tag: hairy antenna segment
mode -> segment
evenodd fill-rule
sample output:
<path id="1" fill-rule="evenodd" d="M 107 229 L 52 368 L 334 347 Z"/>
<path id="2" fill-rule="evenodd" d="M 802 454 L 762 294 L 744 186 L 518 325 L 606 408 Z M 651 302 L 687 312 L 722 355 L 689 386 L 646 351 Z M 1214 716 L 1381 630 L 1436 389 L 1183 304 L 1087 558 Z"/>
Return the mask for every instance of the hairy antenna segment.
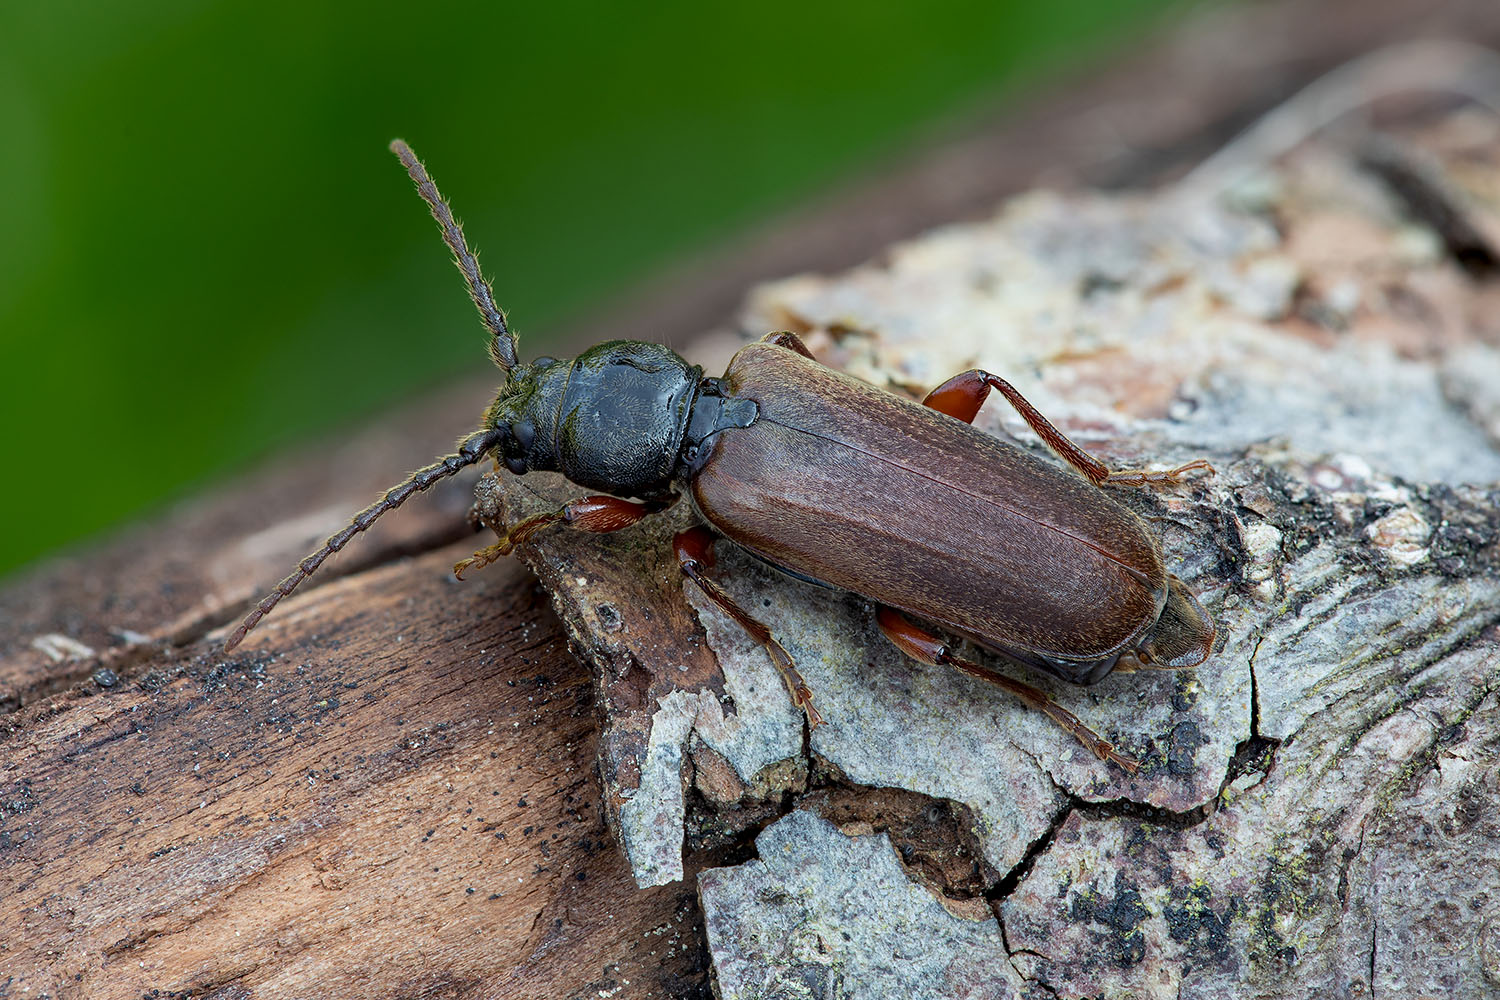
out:
<path id="1" fill-rule="evenodd" d="M 243 621 L 227 638 L 223 648 L 226 653 L 235 648 L 256 625 L 284 598 L 291 595 L 330 555 L 340 550 L 355 535 L 366 530 L 386 513 L 399 507 L 411 496 L 479 461 L 503 437 L 503 431 L 489 430 L 471 436 L 462 443 L 457 452 L 419 470 L 404 481 L 388 490 L 383 497 L 360 512 L 342 529 L 328 538 L 320 547 L 302 559 L 295 570 L 285 578 L 250 611 Z"/>
<path id="2" fill-rule="evenodd" d="M 485 325 L 492 334 L 490 354 L 496 365 L 508 373 L 518 363 L 515 338 L 510 332 L 502 310 L 496 305 L 490 284 L 483 276 L 476 256 L 467 245 L 461 225 L 416 155 L 403 140 L 395 139 L 389 147 L 401 161 L 440 228 L 444 241 L 451 251 L 468 287 L 469 293 Z"/>

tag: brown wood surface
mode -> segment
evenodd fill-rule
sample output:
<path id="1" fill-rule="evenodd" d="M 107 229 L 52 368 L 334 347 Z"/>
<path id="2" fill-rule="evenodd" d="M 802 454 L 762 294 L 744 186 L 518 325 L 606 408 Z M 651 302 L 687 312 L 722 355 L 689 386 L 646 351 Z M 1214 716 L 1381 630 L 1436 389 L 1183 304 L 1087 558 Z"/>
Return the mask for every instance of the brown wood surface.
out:
<path id="1" fill-rule="evenodd" d="M 279 996 L 526 997 L 706 995 L 708 973 L 691 870 L 717 858 L 696 856 L 686 883 L 637 891 L 601 817 L 592 679 L 568 654 L 560 628 L 531 577 L 507 563 L 456 586 L 446 568 L 475 545 L 464 520 L 473 480 L 452 480 L 385 520 L 227 659 L 213 637 L 302 553 L 399 474 L 442 452 L 473 423 L 490 390 L 488 373 L 187 501 L 152 521 L 34 568 L 0 589 L 0 997 Z M 985 207 L 1060 163 L 1049 178 L 1146 179 L 1178 164 L 1302 80 L 1374 44 L 1445 25 L 1482 39 L 1500 36 L 1493 4 L 1331 0 L 1318 4 L 1270 3 L 1192 23 L 1022 112 L 984 122 L 793 220 L 782 220 L 697 269 L 679 270 L 575 333 L 579 339 L 634 335 L 679 342 L 722 321 L 752 279 L 804 268 L 837 266 L 874 254 L 883 242 Z M 83 469 L 55 488 L 104 490 Z"/>
<path id="2" fill-rule="evenodd" d="M 696 905 L 686 885 L 638 892 L 600 816 L 592 684 L 562 642 L 544 596 L 513 563 L 466 587 L 473 597 L 455 604 L 446 569 L 465 550 L 451 547 L 409 563 L 373 570 L 313 591 L 242 652 L 226 660 L 201 645 L 160 658 L 146 675 L 89 697 L 87 711 L 41 705 L 22 714 L 8 743 L 6 793 L 3 968 L 10 970 L 9 995 L 137 996 L 163 994 L 255 995 L 574 996 L 631 984 L 669 995 L 690 992 L 705 970 Z"/>

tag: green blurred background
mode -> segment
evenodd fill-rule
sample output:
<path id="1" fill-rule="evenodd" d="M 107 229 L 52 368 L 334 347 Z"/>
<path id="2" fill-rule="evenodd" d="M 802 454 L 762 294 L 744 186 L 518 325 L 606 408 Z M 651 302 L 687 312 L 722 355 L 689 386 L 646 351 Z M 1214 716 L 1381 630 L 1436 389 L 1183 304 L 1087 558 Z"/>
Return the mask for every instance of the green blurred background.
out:
<path id="1" fill-rule="evenodd" d="M 370 3 L 339 8 L 310 2 L 169 0 L 0 3 L 0 338 L 6 375 L 0 407 L 10 470 L 0 503 L 0 573 L 145 510 L 319 430 L 355 420 L 458 371 L 486 366 L 481 331 L 433 226 L 385 144 L 397 134 L 410 140 L 454 203 L 532 357 L 543 350 L 548 331 L 649 272 L 715 244 L 752 222 L 830 189 L 940 120 L 990 105 L 1038 73 L 1124 43 L 1181 4 L 1170 0 L 1068 0 L 1058 3 L 934 0 L 924 3 L 590 4 Z"/>

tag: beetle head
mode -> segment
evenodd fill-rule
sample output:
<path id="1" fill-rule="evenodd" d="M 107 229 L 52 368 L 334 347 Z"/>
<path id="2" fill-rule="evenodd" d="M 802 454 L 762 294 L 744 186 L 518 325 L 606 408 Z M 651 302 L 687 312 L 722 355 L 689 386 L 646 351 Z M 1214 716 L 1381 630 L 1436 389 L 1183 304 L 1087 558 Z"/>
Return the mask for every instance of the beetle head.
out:
<path id="1" fill-rule="evenodd" d="M 1198 600 L 1178 578 L 1170 575 L 1166 602 L 1156 624 L 1137 649 L 1137 654 L 1143 661 L 1163 669 L 1177 669 L 1193 667 L 1203 662 L 1212 651 L 1217 629 Z"/>

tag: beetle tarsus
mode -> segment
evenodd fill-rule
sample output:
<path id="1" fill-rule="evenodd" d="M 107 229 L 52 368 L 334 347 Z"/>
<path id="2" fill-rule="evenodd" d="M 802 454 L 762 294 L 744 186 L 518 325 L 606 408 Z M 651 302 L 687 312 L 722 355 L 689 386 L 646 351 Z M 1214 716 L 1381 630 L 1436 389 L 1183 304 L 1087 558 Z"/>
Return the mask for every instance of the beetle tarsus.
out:
<path id="1" fill-rule="evenodd" d="M 506 541 L 501 541 L 482 548 L 469 557 L 454 564 L 453 571 L 456 578 L 462 580 L 466 572 L 475 569 L 481 569 L 511 553 L 513 547 Z"/>
<path id="2" fill-rule="evenodd" d="M 1157 489 L 1164 489 L 1178 486 L 1188 473 L 1201 471 L 1210 476 L 1216 474 L 1214 468 L 1207 460 L 1197 459 L 1174 469 L 1157 471 L 1137 469 L 1111 471 L 1100 485 L 1107 486 L 1147 487 Z"/>
<path id="3" fill-rule="evenodd" d="M 773 638 L 764 646 L 786 685 L 794 706 L 803 712 L 807 720 L 810 731 L 815 730 L 825 721 L 812 704 L 813 693 L 796 667 L 790 655 L 781 644 Z"/>

